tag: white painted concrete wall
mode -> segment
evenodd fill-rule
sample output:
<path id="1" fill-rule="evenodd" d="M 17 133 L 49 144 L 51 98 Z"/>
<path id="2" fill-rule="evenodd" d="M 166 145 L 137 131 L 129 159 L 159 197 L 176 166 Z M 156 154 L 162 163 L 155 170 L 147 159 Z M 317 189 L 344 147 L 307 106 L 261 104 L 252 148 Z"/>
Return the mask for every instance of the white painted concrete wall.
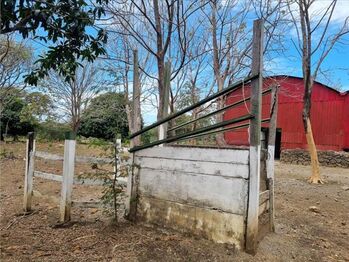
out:
<path id="1" fill-rule="evenodd" d="M 245 221 L 247 209 L 248 182 L 249 172 L 249 149 L 223 149 L 192 147 L 155 147 L 135 152 L 135 164 L 140 167 L 139 182 L 139 193 L 140 199 L 138 211 L 140 217 L 149 222 L 159 224 L 205 236 L 219 242 L 235 244 L 239 249 L 244 244 Z"/>

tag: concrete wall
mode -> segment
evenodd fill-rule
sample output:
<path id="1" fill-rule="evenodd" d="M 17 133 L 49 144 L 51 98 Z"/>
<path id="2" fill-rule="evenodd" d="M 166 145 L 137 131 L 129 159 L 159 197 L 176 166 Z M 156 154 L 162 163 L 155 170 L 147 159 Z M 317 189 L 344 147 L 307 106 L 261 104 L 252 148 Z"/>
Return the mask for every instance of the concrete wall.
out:
<path id="1" fill-rule="evenodd" d="M 137 210 L 137 217 L 144 221 L 200 235 L 217 242 L 234 244 L 238 248 L 243 248 L 245 235 L 245 224 L 247 205 L 249 169 L 249 151 L 244 149 L 224 149 L 189 147 L 155 147 L 136 152 L 134 160 L 139 169 L 139 202 Z"/>

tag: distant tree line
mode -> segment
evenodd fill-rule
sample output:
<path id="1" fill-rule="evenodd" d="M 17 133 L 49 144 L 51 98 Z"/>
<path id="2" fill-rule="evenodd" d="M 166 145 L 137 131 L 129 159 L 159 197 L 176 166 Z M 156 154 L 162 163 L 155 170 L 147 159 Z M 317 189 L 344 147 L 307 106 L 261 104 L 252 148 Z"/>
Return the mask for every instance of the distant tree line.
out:
<path id="1" fill-rule="evenodd" d="M 65 132 L 71 130 L 71 125 L 60 118 L 50 96 L 39 92 L 29 92 L 15 88 L 10 89 L 12 90 L 7 90 L 8 94 L 3 102 L 1 106 L 0 130 L 2 142 L 7 137 L 11 136 L 15 141 L 20 136 L 25 136 L 28 132 L 35 131 L 39 138 L 50 140 L 63 140 Z M 122 93 L 107 92 L 99 95 L 92 99 L 82 114 L 80 127 L 77 131 L 78 135 L 86 137 L 93 137 L 108 140 L 113 140 L 117 134 L 121 134 L 124 138 L 128 136 L 128 128 L 124 96 Z"/>

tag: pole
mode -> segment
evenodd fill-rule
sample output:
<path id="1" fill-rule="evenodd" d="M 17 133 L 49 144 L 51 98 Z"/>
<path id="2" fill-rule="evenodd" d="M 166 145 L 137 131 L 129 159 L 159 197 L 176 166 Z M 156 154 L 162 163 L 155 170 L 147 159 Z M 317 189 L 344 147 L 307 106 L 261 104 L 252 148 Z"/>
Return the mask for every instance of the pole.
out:
<path id="1" fill-rule="evenodd" d="M 250 122 L 249 134 L 250 140 L 250 158 L 249 169 L 250 169 L 248 202 L 247 219 L 246 242 L 246 252 L 254 254 L 256 251 L 257 246 L 258 226 L 259 202 L 260 171 L 261 149 L 261 112 L 262 90 L 263 78 L 262 74 L 263 64 L 263 19 L 254 20 L 253 30 L 252 61 L 252 75 L 259 75 L 259 77 L 251 82 L 251 113 L 254 117 Z"/>
<path id="2" fill-rule="evenodd" d="M 72 199 L 71 199 L 73 183 L 74 176 L 75 160 L 75 150 L 76 146 L 75 133 L 71 132 L 67 132 L 65 136 L 64 156 L 63 167 L 63 177 L 61 193 L 60 206 L 60 222 L 63 223 L 67 222 L 71 220 L 71 211 Z"/>
<path id="3" fill-rule="evenodd" d="M 33 181 L 34 165 L 35 145 L 34 132 L 29 132 L 28 134 L 26 152 L 26 162 L 25 171 L 24 192 L 24 211 L 26 212 L 30 212 L 31 210 L 32 199 L 33 189 Z"/>
<path id="4" fill-rule="evenodd" d="M 275 85 L 272 90 L 271 97 L 270 121 L 269 127 L 268 148 L 267 171 L 268 186 L 269 194 L 269 223 L 271 232 L 275 232 L 274 217 L 274 171 L 275 145 L 276 133 L 277 121 L 278 99 L 278 92 L 279 86 Z"/>

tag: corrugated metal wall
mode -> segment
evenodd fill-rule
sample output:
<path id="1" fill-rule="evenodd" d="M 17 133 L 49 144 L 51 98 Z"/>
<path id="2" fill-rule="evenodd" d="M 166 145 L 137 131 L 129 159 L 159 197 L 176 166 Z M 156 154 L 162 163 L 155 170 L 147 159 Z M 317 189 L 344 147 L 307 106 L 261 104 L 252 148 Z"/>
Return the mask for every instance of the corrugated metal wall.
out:
<path id="1" fill-rule="evenodd" d="M 349 95 L 342 94 L 319 83 L 314 83 L 313 89 L 312 100 L 311 117 L 315 143 L 319 150 L 333 150 L 340 151 L 349 147 Z M 279 106 L 277 123 L 277 127 L 281 129 L 282 134 L 281 141 L 281 149 L 307 148 L 302 119 L 303 95 L 304 91 L 302 78 L 279 76 L 272 79 L 265 79 L 264 84 L 264 89 L 271 85 L 273 81 L 278 81 L 281 87 L 279 94 Z M 229 144 L 244 145 L 248 145 L 248 131 L 245 129 L 237 131 L 225 133 L 225 139 Z M 235 92 L 230 94 L 227 98 L 227 105 L 250 95 L 250 86 L 245 86 L 244 88 Z M 245 114 L 249 110 L 248 101 L 246 104 L 227 111 L 224 116 L 225 120 Z M 270 95 L 263 96 L 262 118 L 268 118 L 270 106 Z M 268 127 L 268 123 L 262 126 Z"/>

